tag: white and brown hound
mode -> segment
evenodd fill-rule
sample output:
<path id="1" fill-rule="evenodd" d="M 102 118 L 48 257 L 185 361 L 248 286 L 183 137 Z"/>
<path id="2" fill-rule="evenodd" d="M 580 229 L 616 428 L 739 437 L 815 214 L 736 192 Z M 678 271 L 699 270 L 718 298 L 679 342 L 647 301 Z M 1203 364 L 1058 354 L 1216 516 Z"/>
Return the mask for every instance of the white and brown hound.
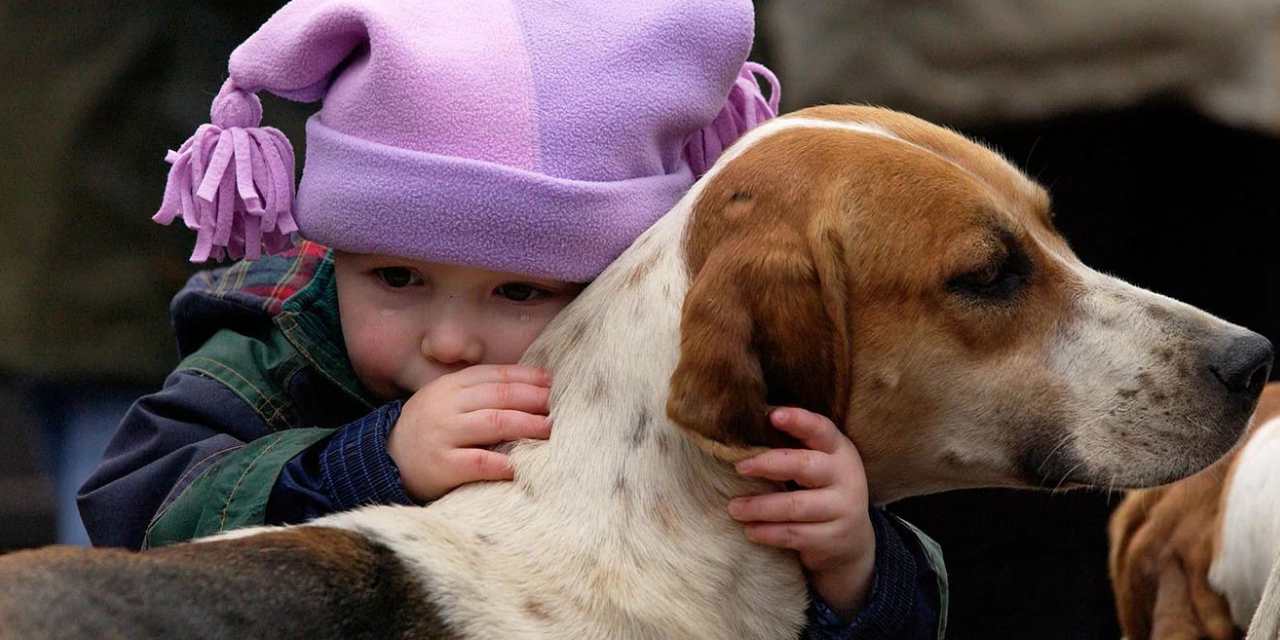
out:
<path id="1" fill-rule="evenodd" d="M 739 141 L 672 211 L 647 232 L 551 324 L 523 360 L 554 372 L 551 405 L 555 429 L 549 441 L 521 441 L 509 447 L 516 481 L 467 485 L 425 508 L 372 507 L 289 528 L 257 528 L 139 554 L 54 548 L 0 558 L 0 638 L 321 638 L 342 637 L 554 639 L 782 639 L 798 635 L 807 593 L 795 554 L 749 543 L 725 506 L 735 496 L 777 490 L 775 485 L 741 477 L 727 463 L 761 447 L 789 444 L 765 418 L 770 405 L 798 405 L 830 415 L 859 444 L 875 504 L 939 490 L 981 486 L 1152 485 L 1194 473 L 1233 447 L 1255 404 L 1272 356 L 1266 340 L 1203 312 L 1090 270 L 1079 262 L 1053 228 L 1047 193 L 993 152 L 950 131 L 898 113 L 863 107 L 822 107 L 759 126 Z"/>

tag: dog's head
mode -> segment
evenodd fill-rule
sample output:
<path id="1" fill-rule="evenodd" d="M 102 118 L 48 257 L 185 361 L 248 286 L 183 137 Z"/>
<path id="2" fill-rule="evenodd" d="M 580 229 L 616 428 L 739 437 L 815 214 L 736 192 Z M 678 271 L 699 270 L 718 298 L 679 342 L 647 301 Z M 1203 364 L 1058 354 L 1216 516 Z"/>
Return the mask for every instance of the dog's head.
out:
<path id="1" fill-rule="evenodd" d="M 748 135 L 705 179 L 688 224 L 684 250 L 692 283 L 682 311 L 680 362 L 672 378 L 667 414 L 715 454 L 729 459 L 760 447 L 790 444 L 767 420 L 768 406 L 795 405 L 824 413 L 843 426 L 862 452 L 876 502 L 932 491 L 975 486 L 1151 485 L 1186 476 L 1215 460 L 1236 443 L 1269 373 L 1272 346 L 1262 337 L 1179 302 L 1142 290 L 1083 266 L 1054 229 L 1048 194 L 997 154 L 951 131 L 891 111 L 862 107 L 820 107 L 779 119 Z"/>

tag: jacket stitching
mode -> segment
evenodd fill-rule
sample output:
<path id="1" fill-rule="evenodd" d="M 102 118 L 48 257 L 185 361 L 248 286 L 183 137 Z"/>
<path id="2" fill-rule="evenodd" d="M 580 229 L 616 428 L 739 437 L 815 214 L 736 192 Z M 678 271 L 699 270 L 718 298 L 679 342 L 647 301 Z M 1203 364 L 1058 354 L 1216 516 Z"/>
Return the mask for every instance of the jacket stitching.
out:
<path id="1" fill-rule="evenodd" d="M 278 405 L 272 405 L 270 414 L 264 413 L 260 414 L 264 419 L 268 427 L 275 431 L 288 428 L 289 421 L 287 419 L 288 407 L 282 404 Z M 283 392 L 280 396 L 284 396 Z"/>
<path id="2" fill-rule="evenodd" d="M 263 448 L 246 466 L 229 493 L 222 511 L 217 532 L 224 532 L 225 523 L 229 510 L 237 492 L 242 483 L 261 457 L 262 457 L 272 449 L 283 439 L 283 435 L 277 435 L 274 441 Z"/>
<path id="3" fill-rule="evenodd" d="M 306 345 L 305 334 L 301 336 L 297 335 L 299 328 L 299 323 L 287 312 L 276 317 L 280 328 L 296 349 L 304 357 L 317 364 L 317 370 L 328 379 L 353 396 L 363 402 L 361 394 L 333 376 L 327 372 L 333 365 L 328 358 L 323 358 L 309 350 Z"/>
<path id="4" fill-rule="evenodd" d="M 184 491 L 183 483 L 193 472 L 211 459 L 222 454 L 244 447 L 244 443 L 239 443 L 211 453 L 196 462 L 185 471 L 183 473 L 175 484 L 166 495 L 161 504 L 172 506 L 170 499 L 174 496 L 175 492 L 179 492 L 180 486 Z M 168 509 L 163 509 L 156 512 L 152 517 L 146 529 L 148 538 L 155 525 L 162 517 L 163 513 L 167 513 Z"/>
<path id="5" fill-rule="evenodd" d="M 211 371 L 193 365 L 197 361 L 207 363 L 234 376 L 242 381 L 258 395 L 257 402 L 248 398 L 243 398 L 261 412 L 271 409 L 273 416 L 279 416 L 283 409 L 276 400 L 276 395 L 269 395 L 260 389 L 237 371 L 216 360 L 197 356 L 189 359 L 188 363 L 184 368 L 202 373 L 216 380 L 223 380 L 221 376 Z M 236 388 L 229 386 L 234 392 Z"/>

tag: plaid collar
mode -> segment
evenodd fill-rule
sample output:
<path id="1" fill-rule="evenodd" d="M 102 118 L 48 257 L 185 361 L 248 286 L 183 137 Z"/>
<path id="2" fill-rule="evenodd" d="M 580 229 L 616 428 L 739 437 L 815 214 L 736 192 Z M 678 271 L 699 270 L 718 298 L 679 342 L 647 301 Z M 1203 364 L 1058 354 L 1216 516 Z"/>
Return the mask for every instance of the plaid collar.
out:
<path id="1" fill-rule="evenodd" d="M 253 262 L 241 261 L 228 268 L 206 293 L 213 296 L 232 300 L 255 307 L 273 316 L 280 314 L 286 301 L 310 283 L 322 265 L 332 262 L 332 251 L 323 245 L 308 241 L 301 241 L 285 252 Z"/>

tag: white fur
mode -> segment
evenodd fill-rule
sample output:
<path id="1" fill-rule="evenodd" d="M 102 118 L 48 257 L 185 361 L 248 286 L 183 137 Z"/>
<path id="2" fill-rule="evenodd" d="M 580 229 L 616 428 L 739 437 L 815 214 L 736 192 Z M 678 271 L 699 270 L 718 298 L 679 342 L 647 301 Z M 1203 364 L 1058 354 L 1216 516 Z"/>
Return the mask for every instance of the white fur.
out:
<path id="1" fill-rule="evenodd" d="M 1239 454 L 1227 494 L 1222 524 L 1222 545 L 1209 573 L 1210 585 L 1227 599 L 1235 623 L 1241 628 L 1247 628 L 1258 607 L 1268 580 L 1269 571 L 1280 557 L 1280 475 L 1276 471 L 1280 461 L 1280 417 L 1259 426 L 1257 432 Z"/>
<path id="2" fill-rule="evenodd" d="M 1250 624 L 1246 640 L 1280 640 L 1280 557 L 1276 557 L 1258 607 Z"/>

